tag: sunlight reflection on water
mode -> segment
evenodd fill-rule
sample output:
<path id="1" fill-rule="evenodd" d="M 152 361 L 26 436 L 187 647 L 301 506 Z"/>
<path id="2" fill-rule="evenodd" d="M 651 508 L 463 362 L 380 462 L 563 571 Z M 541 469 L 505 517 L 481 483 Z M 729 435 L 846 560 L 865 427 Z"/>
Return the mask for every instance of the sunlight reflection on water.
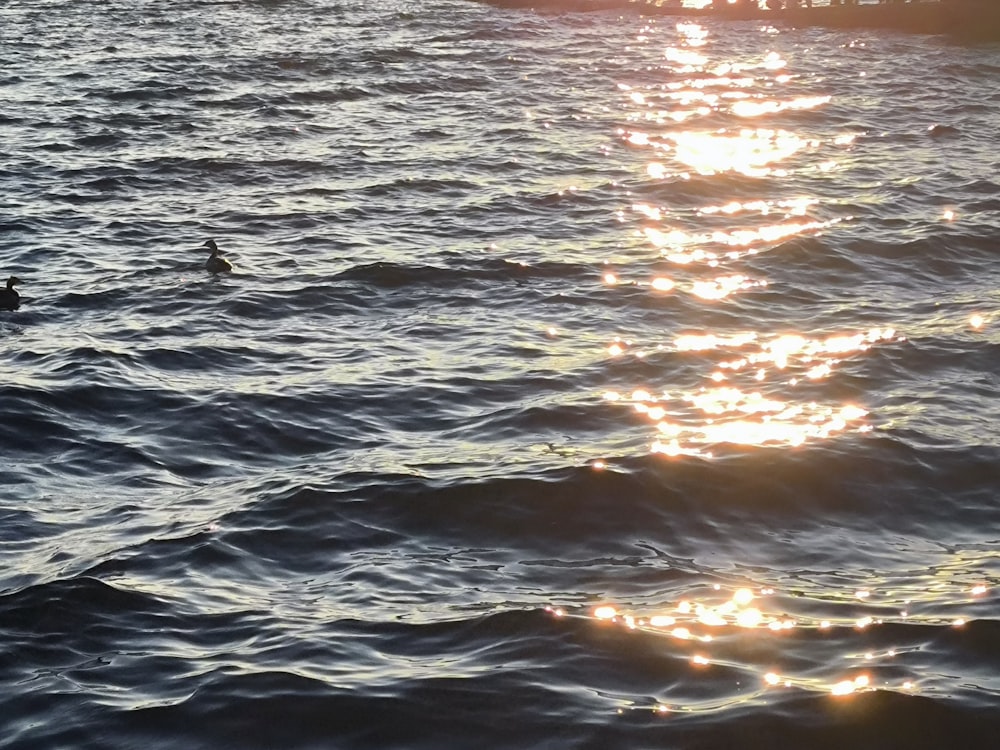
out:
<path id="1" fill-rule="evenodd" d="M 789 129 L 741 124 L 778 113 L 820 109 L 830 103 L 832 97 L 788 88 L 797 79 L 782 55 L 770 50 L 746 60 L 714 61 L 705 29 L 695 24 L 680 24 L 676 42 L 665 47 L 661 82 L 640 86 L 619 83 L 631 128 L 619 132 L 628 147 L 652 151 L 643 177 L 656 183 L 690 179 L 692 174 L 716 180 L 716 188 L 732 175 L 754 179 L 757 193 L 680 208 L 637 200 L 629 206 L 640 235 L 662 259 L 676 265 L 679 273 L 633 282 L 663 296 L 681 295 L 704 304 L 726 304 L 769 287 L 769 279 L 740 265 L 745 261 L 797 237 L 822 234 L 842 220 L 810 215 L 821 208 L 821 197 L 772 195 L 793 174 L 791 160 L 818 149 L 821 140 Z M 876 345 L 901 340 L 892 328 L 873 328 L 867 331 L 836 333 L 713 330 L 680 334 L 656 351 L 709 355 L 702 384 L 675 383 L 656 389 L 641 384 L 628 396 L 613 390 L 604 394 L 607 401 L 624 403 L 654 424 L 651 452 L 669 455 L 711 455 L 712 448 L 725 444 L 748 446 L 797 446 L 850 431 L 868 432 L 867 410 L 860 404 L 828 401 L 796 394 L 797 385 L 832 379 L 842 359 L 858 356 Z M 646 356 L 646 351 L 633 348 L 627 339 L 616 339 L 606 348 L 609 357 Z M 618 268 L 603 273 L 606 286 L 625 284 L 629 270 Z M 742 121 L 737 127 L 717 126 L 719 113 Z M 854 136 L 838 134 L 830 141 L 837 147 L 851 145 Z M 815 169 L 825 171 L 836 168 L 836 162 L 822 161 Z M 640 37 L 651 43 L 652 35 Z"/>
<path id="2" fill-rule="evenodd" d="M 669 698 L 676 694 L 679 700 L 667 702 L 663 695 L 651 706 L 631 704 L 628 708 L 644 708 L 663 713 L 669 711 L 698 712 L 718 710 L 720 700 L 727 703 L 745 700 L 745 695 L 705 697 L 704 690 L 689 689 L 689 682 L 712 679 L 712 673 L 700 670 L 717 668 L 756 678 L 756 698 L 763 699 L 766 691 L 789 688 L 828 695 L 835 699 L 866 691 L 883 690 L 911 693 L 920 690 L 921 682 L 930 682 L 922 673 L 921 645 L 901 638 L 898 644 L 858 650 L 854 634 L 888 625 L 893 621 L 876 614 L 833 621 L 805 615 L 793 616 L 775 609 L 782 594 L 769 586 L 757 588 L 740 587 L 727 592 L 721 584 L 702 587 L 656 608 L 650 613 L 633 613 L 612 603 L 601 603 L 584 612 L 571 613 L 555 605 L 545 608 L 554 618 L 583 617 L 599 627 L 615 626 L 622 629 L 622 636 L 649 634 L 669 639 L 671 650 L 687 660 L 692 670 L 670 687 Z M 795 630 L 794 642 L 803 648 L 823 650 L 829 658 L 825 669 L 796 670 L 792 645 L 781 646 L 789 664 L 780 667 L 775 661 L 776 645 L 769 645 L 772 640 L 789 638 Z M 962 599 L 982 597 L 989 587 L 978 583 L 970 589 L 955 580 L 946 592 L 890 592 L 897 606 L 901 596 L 919 596 L 926 599 L 943 595 L 952 600 L 950 606 L 961 606 Z M 959 631 L 966 626 L 966 617 L 932 617 L 927 622 L 941 623 Z M 865 603 L 872 593 L 866 589 L 863 597 L 854 596 Z M 905 620 L 909 613 L 901 611 L 898 618 Z"/>
<path id="3" fill-rule="evenodd" d="M 606 401 L 628 403 L 633 411 L 650 419 L 657 431 L 650 450 L 669 455 L 707 455 L 713 446 L 725 443 L 748 446 L 778 445 L 797 446 L 811 439 L 824 439 L 849 430 L 864 432 L 872 428 L 864 422 L 867 410 L 851 403 L 833 404 L 794 398 L 794 387 L 807 381 L 818 381 L 831 377 L 842 359 L 868 351 L 875 345 L 899 340 L 895 330 L 874 328 L 869 331 L 820 337 L 786 334 L 766 337 L 752 331 L 732 335 L 709 333 L 687 334 L 676 337 L 670 350 L 676 353 L 716 353 L 720 355 L 708 377 L 714 385 L 665 389 L 657 395 L 646 389 L 637 389 L 627 396 L 613 390 L 605 393 Z M 625 342 L 613 342 L 607 352 L 612 356 L 621 356 L 629 350 Z"/>

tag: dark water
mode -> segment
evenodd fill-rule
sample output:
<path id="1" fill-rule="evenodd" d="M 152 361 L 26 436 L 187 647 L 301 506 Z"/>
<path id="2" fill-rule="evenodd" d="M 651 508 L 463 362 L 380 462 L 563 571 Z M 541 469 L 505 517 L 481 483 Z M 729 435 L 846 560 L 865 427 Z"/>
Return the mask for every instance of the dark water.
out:
<path id="1" fill-rule="evenodd" d="M 1000 47 L 960 45 L 935 37 L 762 28 L 756 24 L 685 26 L 631 14 L 543 15 L 450 0 L 69 3 L 35 0 L 0 7 L 0 275 L 21 278 L 22 308 L 0 314 L 0 478 L 0 744 L 5 748 L 993 748 L 1000 725 L 1000 428 L 1000 192 L 996 143 Z M 212 277 L 197 246 L 214 236 L 236 272 Z"/>

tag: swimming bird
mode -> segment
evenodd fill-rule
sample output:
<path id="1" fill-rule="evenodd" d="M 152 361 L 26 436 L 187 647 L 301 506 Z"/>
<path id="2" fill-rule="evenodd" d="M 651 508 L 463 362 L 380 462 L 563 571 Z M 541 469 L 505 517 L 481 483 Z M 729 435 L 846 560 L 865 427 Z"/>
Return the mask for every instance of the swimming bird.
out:
<path id="1" fill-rule="evenodd" d="M 8 278 L 5 289 L 0 289 L 0 309 L 11 310 L 18 310 L 20 303 L 20 294 L 14 289 L 14 285 L 22 283 L 20 279 L 12 275 Z"/>
<path id="2" fill-rule="evenodd" d="M 206 270 L 212 273 L 227 272 L 232 271 L 232 264 L 226 259 L 221 256 L 222 252 L 213 239 L 209 239 L 199 247 L 208 249 L 212 252 L 206 262 Z"/>

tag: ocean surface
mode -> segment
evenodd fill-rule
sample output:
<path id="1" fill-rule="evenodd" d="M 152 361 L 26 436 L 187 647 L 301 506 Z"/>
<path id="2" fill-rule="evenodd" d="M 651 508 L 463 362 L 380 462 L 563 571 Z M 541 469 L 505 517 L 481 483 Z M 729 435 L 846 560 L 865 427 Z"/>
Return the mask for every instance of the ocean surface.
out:
<path id="1" fill-rule="evenodd" d="M 334 748 L 346 750 L 477 748 L 919 750 L 997 747 L 1000 704 L 1000 45 L 964 45 L 939 37 L 644 17 L 633 11 L 557 15 L 456 0 L 360 0 L 67 2 L 18 0 L 0 5 L 0 278 L 20 278 L 21 309 L 0 314 L 0 744 L 5 750 Z M 229 275 L 205 271 L 209 237 L 235 266 Z"/>

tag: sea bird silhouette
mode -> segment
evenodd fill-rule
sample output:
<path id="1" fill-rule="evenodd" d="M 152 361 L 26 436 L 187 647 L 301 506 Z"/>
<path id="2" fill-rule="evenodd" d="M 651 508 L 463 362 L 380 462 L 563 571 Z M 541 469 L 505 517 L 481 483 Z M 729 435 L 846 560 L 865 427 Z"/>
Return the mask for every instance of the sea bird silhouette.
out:
<path id="1" fill-rule="evenodd" d="M 5 289 L 0 289 L 0 309 L 11 310 L 18 310 L 20 303 L 20 295 L 14 288 L 14 286 L 23 282 L 15 276 L 11 275 L 7 280 Z"/>
<path id="2" fill-rule="evenodd" d="M 210 255 L 206 262 L 205 267 L 207 271 L 213 273 L 227 272 L 232 271 L 232 264 L 222 256 L 222 252 L 217 245 L 214 239 L 209 239 L 198 248 L 201 249 L 207 249 L 211 251 Z"/>

